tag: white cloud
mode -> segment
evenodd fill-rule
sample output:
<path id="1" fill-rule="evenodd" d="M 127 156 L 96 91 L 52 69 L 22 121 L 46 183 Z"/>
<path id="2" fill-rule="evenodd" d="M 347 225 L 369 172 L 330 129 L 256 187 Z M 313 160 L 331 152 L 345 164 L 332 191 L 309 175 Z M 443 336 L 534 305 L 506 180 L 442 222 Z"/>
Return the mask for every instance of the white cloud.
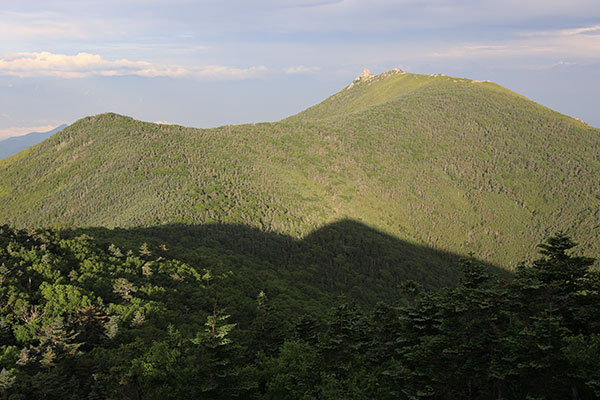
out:
<path id="1" fill-rule="evenodd" d="M 574 36 L 583 34 L 587 34 L 600 31 L 600 25 L 596 25 L 594 26 L 582 27 L 578 28 L 564 29 L 549 30 L 539 31 L 528 31 L 520 32 L 516 35 L 526 37 L 538 37 L 549 36 L 553 37 L 570 36 Z"/>
<path id="2" fill-rule="evenodd" d="M 296 74 L 312 74 L 317 72 L 321 69 L 318 67 L 309 67 L 302 65 L 298 65 L 300 66 L 291 66 L 285 69 L 283 73 L 292 75 Z"/>
<path id="3" fill-rule="evenodd" d="M 265 66 L 259 66 L 244 68 L 221 66 L 209 66 L 193 68 L 186 68 L 179 66 L 167 66 L 154 64 L 144 61 L 133 61 L 125 59 L 113 60 L 107 60 L 96 54 L 82 53 L 72 56 L 47 52 L 22 52 L 4 56 L 0 61 L 0 74 L 22 77 L 51 76 L 66 78 L 80 78 L 93 75 L 106 76 L 117 76 L 134 75 L 146 77 L 190 77 L 200 79 L 221 79 L 230 80 L 254 78 L 268 72 Z"/>
<path id="4" fill-rule="evenodd" d="M 516 38 L 494 43 L 465 43 L 430 53 L 429 55 L 435 58 L 459 58 L 499 56 L 503 57 L 518 56 L 543 55 L 563 57 L 568 56 L 587 58 L 600 58 L 600 25 L 587 27 L 546 31 L 530 31 L 516 33 Z"/>
<path id="5" fill-rule="evenodd" d="M 241 68 L 222 66 L 213 65 L 189 70 L 190 76 L 200 79 L 213 79 L 236 80 L 256 78 L 265 75 L 269 70 L 264 66 L 255 66 L 247 68 Z"/>
<path id="6" fill-rule="evenodd" d="M 158 68 L 146 62 L 140 61 L 131 61 L 124 59 L 113 61 L 105 60 L 99 55 L 82 53 L 72 56 L 47 52 L 25 52 L 6 55 L 0 62 L 0 73 L 22 77 L 41 76 L 54 76 L 66 78 L 78 78 L 93 75 L 115 76 L 120 75 L 161 76 L 181 75 L 186 72 L 178 68 Z"/>
<path id="7" fill-rule="evenodd" d="M 558 31 L 558 34 L 564 36 L 570 36 L 582 34 L 591 32 L 595 32 L 600 31 L 600 25 L 596 25 L 596 26 L 587 27 L 574 29 L 570 29 L 562 30 Z"/>

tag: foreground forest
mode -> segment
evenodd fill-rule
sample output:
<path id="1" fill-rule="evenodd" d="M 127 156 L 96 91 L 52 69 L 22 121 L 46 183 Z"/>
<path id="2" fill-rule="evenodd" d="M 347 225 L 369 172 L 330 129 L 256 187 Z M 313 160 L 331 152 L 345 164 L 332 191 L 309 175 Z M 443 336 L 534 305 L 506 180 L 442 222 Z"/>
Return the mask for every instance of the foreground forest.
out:
<path id="1" fill-rule="evenodd" d="M 539 246 L 539 259 L 518 267 L 512 277 L 498 277 L 474 258 L 463 259 L 455 267 L 460 278 L 457 285 L 429 291 L 411 279 L 396 286 L 396 300 L 371 305 L 368 298 L 358 304 L 349 297 L 326 298 L 316 284 L 314 292 L 297 292 L 291 297 L 266 275 L 265 285 L 245 279 L 243 270 L 226 272 L 229 266 L 187 264 L 164 244 L 135 243 L 135 235 L 116 232 L 109 243 L 110 231 L 97 231 L 98 239 L 76 230 L 16 230 L 4 225 L 0 231 L 0 393 L 4 399 L 414 399 L 594 399 L 600 395 L 600 277 L 591 258 L 576 255 L 575 242 L 559 233 Z M 371 280 L 358 289 L 370 291 Z"/>

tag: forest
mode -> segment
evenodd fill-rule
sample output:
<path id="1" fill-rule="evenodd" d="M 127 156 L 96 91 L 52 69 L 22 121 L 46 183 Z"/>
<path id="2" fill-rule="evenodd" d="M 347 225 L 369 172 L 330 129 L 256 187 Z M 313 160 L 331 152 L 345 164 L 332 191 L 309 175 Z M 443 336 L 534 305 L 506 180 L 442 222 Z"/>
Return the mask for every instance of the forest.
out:
<path id="1" fill-rule="evenodd" d="M 0 395 L 4 399 L 513 399 L 592 399 L 600 397 L 600 276 L 592 258 L 581 255 L 574 241 L 560 232 L 540 243 L 536 260 L 521 263 L 510 275 L 470 257 L 460 259 L 449 255 L 430 261 L 451 263 L 457 277 L 424 286 L 411 279 L 390 277 L 397 285 L 381 291 L 367 270 L 341 269 L 326 263 L 313 265 L 313 271 L 297 263 L 287 263 L 287 273 L 273 274 L 256 255 L 268 251 L 269 245 L 249 256 L 247 269 L 233 253 L 224 258 L 209 255 L 227 235 L 217 236 L 212 247 L 206 237 L 198 254 L 186 253 L 182 234 L 179 247 L 147 239 L 142 231 L 75 229 L 20 230 L 3 225 L 0 232 Z M 348 284 L 356 291 L 368 293 L 361 297 L 342 290 Z M 322 277 L 309 286 L 302 274 Z M 287 246 L 307 249 L 290 241 Z M 247 241 L 242 248 L 257 246 Z"/>

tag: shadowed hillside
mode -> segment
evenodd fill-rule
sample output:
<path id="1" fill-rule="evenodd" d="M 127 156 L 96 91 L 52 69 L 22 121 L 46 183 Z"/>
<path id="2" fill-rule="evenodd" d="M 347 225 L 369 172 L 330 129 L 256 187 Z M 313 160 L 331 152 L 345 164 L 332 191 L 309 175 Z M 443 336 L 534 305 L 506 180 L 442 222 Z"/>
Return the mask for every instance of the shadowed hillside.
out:
<path id="1" fill-rule="evenodd" d="M 95 238 L 104 248 L 114 243 L 124 250 L 137 251 L 143 243 L 147 243 L 153 254 L 168 258 L 174 257 L 198 268 L 207 268 L 218 274 L 233 272 L 231 286 L 243 291 L 251 302 L 262 289 L 283 307 L 293 304 L 305 304 L 307 309 L 318 308 L 318 304 L 331 304 L 341 295 L 365 305 L 373 305 L 378 301 L 396 301 L 402 297 L 401 284 L 407 280 L 414 280 L 431 289 L 456 284 L 460 273 L 457 267 L 461 256 L 409 243 L 352 220 L 342 220 L 321 228 L 300 240 L 286 235 L 265 232 L 248 226 L 214 224 L 197 226 L 180 224 L 128 229 L 82 228 L 61 233 L 69 238 L 85 234 Z M 498 273 L 499 269 L 488 264 L 488 268 Z M 297 309 L 293 312 L 307 311 Z"/>
<path id="2" fill-rule="evenodd" d="M 406 243 L 353 221 L 341 221 L 323 228 L 301 240 L 237 225 L 181 226 L 173 225 L 143 229 L 16 230 L 0 225 L 0 376 L 4 398 L 180 399 L 325 399 L 444 399 L 533 398 L 562 399 L 577 391 L 577 399 L 598 398 L 600 283 L 593 259 L 572 254 L 575 243 L 560 233 L 540 246 L 540 259 L 519 268 L 511 280 L 499 279 L 473 258 L 460 263 L 461 278 L 457 285 L 432 293 L 406 278 L 453 282 L 459 267 L 450 267 L 457 256 Z"/>

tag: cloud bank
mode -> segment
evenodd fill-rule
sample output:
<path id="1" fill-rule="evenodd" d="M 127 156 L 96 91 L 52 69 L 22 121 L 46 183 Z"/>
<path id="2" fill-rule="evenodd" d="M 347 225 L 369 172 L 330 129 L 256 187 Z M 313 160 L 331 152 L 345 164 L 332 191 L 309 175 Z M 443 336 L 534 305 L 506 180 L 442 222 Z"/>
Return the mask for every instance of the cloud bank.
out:
<path id="1" fill-rule="evenodd" d="M 132 75 L 146 77 L 187 77 L 201 79 L 220 79 L 231 80 L 255 78 L 265 74 L 268 70 L 263 66 L 254 66 L 247 68 L 211 65 L 195 68 L 187 68 L 179 66 L 170 66 L 158 65 L 144 61 L 133 61 L 125 59 L 113 60 L 108 60 L 99 55 L 82 52 L 74 56 L 47 52 L 21 52 L 4 56 L 0 61 L 0 74 L 15 76 L 22 78 L 44 76 L 49 76 L 65 78 L 81 78 L 91 76 L 128 76 Z"/>
<path id="2" fill-rule="evenodd" d="M 74 56 L 44 52 L 22 52 L 6 55 L 0 59 L 0 75 L 8 75 L 24 78 L 46 76 L 65 78 L 82 78 L 92 76 L 131 76 L 154 77 L 187 78 L 202 80 L 238 80 L 258 78 L 273 74 L 280 74 L 295 75 L 316 73 L 320 68 L 301 65 L 271 70 L 264 66 L 253 66 L 245 68 L 215 65 L 210 65 L 194 68 L 170 65 L 171 66 L 158 65 L 144 61 L 133 61 L 125 59 L 113 60 L 108 60 L 97 54 L 81 52 Z"/>
<path id="3" fill-rule="evenodd" d="M 562 57 L 567 56 L 586 58 L 600 58 L 600 25 L 585 27 L 543 31 L 525 31 L 517 33 L 515 38 L 487 43 L 465 43 L 450 47 L 441 51 L 432 52 L 430 56 L 445 58 L 496 57 L 545 55 Z"/>

